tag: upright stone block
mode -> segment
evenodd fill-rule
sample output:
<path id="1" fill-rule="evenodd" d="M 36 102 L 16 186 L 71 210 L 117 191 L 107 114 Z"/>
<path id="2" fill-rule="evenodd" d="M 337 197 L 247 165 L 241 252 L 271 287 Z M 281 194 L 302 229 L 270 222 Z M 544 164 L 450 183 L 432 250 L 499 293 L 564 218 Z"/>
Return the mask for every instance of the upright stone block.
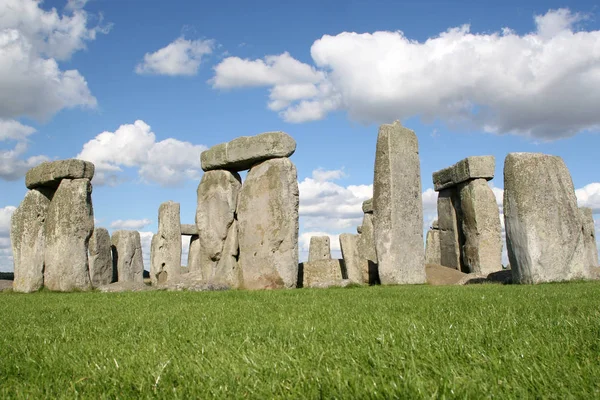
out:
<path id="1" fill-rule="evenodd" d="M 91 282 L 94 287 L 98 287 L 112 283 L 113 277 L 117 274 L 113 270 L 113 266 L 111 250 L 111 240 L 107 229 L 99 227 L 96 227 L 94 230 L 89 242 L 89 270 Z"/>
<path id="2" fill-rule="evenodd" d="M 430 229 L 427 233 L 426 240 L 425 263 L 428 264 L 434 264 L 441 265 L 440 237 L 440 231 L 436 229 Z"/>
<path id="3" fill-rule="evenodd" d="M 11 219 L 11 240 L 14 264 L 14 272 L 13 291 L 27 293 L 37 291 L 43 286 L 44 256 L 45 243 L 44 236 L 44 226 L 48 210 L 53 194 L 52 190 L 40 188 L 40 190 L 33 189 L 28 192 L 19 206 L 14 212 Z"/>
<path id="4" fill-rule="evenodd" d="M 437 206 L 440 248 L 440 264 L 447 267 L 461 271 L 461 236 L 459 227 L 460 205 L 460 198 L 454 187 L 441 190 L 438 194 Z"/>
<path id="5" fill-rule="evenodd" d="M 330 239 L 329 236 L 314 236 L 310 238 L 309 251 L 309 262 L 313 261 L 322 260 L 327 260 L 331 259 Z"/>
<path id="6" fill-rule="evenodd" d="M 181 270 L 181 238 L 180 215 L 180 204 L 172 201 L 162 203 L 159 207 L 158 220 L 158 232 L 153 236 L 151 244 L 151 281 L 154 285 L 158 284 L 160 274 L 162 281 L 167 281 L 179 275 Z"/>
<path id="7" fill-rule="evenodd" d="M 365 283 L 374 284 L 380 282 L 379 279 L 377 264 L 378 263 L 374 237 L 373 214 L 371 213 L 365 213 L 363 217 L 362 232 L 358 238 L 358 253 L 363 260 L 361 263 L 361 267 L 363 279 L 361 280 Z"/>
<path id="8" fill-rule="evenodd" d="M 587 278 L 589 270 L 586 266 L 584 237 L 582 229 L 582 223 L 573 184 L 568 170 L 561 158 L 537 153 L 511 153 L 505 158 L 504 171 L 504 212 L 508 255 L 514 283 L 535 283 Z"/>
<path id="9" fill-rule="evenodd" d="M 237 211 L 240 253 L 239 258 L 240 267 L 242 271 L 244 287 L 248 289 L 289 288 L 296 287 L 298 272 L 298 205 L 299 197 L 296 167 L 287 157 L 265 161 L 252 167 L 249 172 L 240 193 Z"/>
<path id="10" fill-rule="evenodd" d="M 364 282 L 363 271 L 364 259 L 359 255 L 358 248 L 358 235 L 346 233 L 342 233 L 339 237 L 342 256 L 346 269 L 347 275 L 347 279 L 355 283 L 361 284 Z"/>
<path id="11" fill-rule="evenodd" d="M 143 283 L 143 259 L 140 236 L 138 231 L 126 230 L 120 230 L 113 232 L 111 239 L 111 247 L 112 251 L 113 265 L 117 272 L 119 282 L 132 282 Z M 158 283 L 165 283 L 161 280 L 167 277 L 159 274 Z"/>
<path id="12" fill-rule="evenodd" d="M 501 226 L 498 206 L 493 192 L 485 179 L 474 179 L 459 185 L 461 203 L 462 219 L 462 230 L 465 240 L 462 249 L 462 259 L 466 272 L 482 274 L 486 274 L 502 270 L 502 247 Z"/>
<path id="13" fill-rule="evenodd" d="M 200 262 L 200 243 L 198 235 L 191 235 L 190 239 L 187 264 L 188 270 L 190 272 L 201 271 Z"/>
<path id="14" fill-rule="evenodd" d="M 61 160 L 48 162 L 44 162 L 37 166 L 31 169 L 26 173 L 25 182 L 28 189 L 38 188 L 43 186 L 55 189 L 59 186 L 61 180 L 66 179 L 70 180 L 77 179 L 86 179 L 91 180 L 94 175 L 95 167 L 93 163 L 75 159 L 68 159 L 66 160 Z"/>
<path id="15" fill-rule="evenodd" d="M 224 170 L 214 170 L 205 172 L 198 187 L 197 196 L 196 224 L 199 236 L 199 262 L 201 274 L 204 281 L 213 279 L 217 265 L 223 254 L 223 249 L 235 217 L 239 192 L 242 186 L 240 175 Z"/>
<path id="16" fill-rule="evenodd" d="M 593 215 L 593 209 L 586 207 L 581 207 L 579 208 L 582 220 L 584 240 L 586 266 L 597 268 L 598 266 L 598 252 L 595 235 L 595 227 Z"/>
<path id="17" fill-rule="evenodd" d="M 88 246 L 94 227 L 93 211 L 91 197 L 92 187 L 89 179 L 77 179 L 71 180 L 63 179 L 58 187 L 48 208 L 44 229 L 45 243 L 45 261 L 44 284 L 49 290 L 58 291 L 87 290 L 92 288 L 89 272 L 88 253 Z"/>
<path id="18" fill-rule="evenodd" d="M 403 127 L 397 120 L 392 124 L 380 126 L 375 161 L 373 206 L 374 210 L 374 234 L 378 263 L 379 278 L 382 284 L 417 284 L 426 282 L 424 259 L 423 236 L 423 217 L 421 191 L 420 166 L 417 137 L 413 131 Z"/>
<path id="19" fill-rule="evenodd" d="M 322 259 L 314 261 L 301 263 L 299 267 L 300 269 L 300 274 L 301 282 L 297 282 L 299 287 L 312 287 L 321 284 L 325 284 L 334 282 L 338 282 L 346 278 L 342 266 L 341 260 L 337 259 Z"/>

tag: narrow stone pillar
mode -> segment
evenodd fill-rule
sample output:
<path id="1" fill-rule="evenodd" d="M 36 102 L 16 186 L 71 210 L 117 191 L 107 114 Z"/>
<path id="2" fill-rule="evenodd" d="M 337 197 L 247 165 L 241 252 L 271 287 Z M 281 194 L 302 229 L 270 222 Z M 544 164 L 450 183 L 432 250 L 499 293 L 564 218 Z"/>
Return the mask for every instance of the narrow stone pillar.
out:
<path id="1" fill-rule="evenodd" d="M 586 207 L 579 207 L 582 220 L 584 238 L 585 248 L 585 255 L 586 263 L 589 267 L 596 268 L 598 267 L 598 252 L 596 240 L 595 235 L 595 227 L 593 215 L 593 209 Z"/>
<path id="2" fill-rule="evenodd" d="M 117 272 L 118 282 L 134 282 L 143 283 L 143 258 L 141 246 L 141 239 L 138 231 L 123 230 L 113 232 L 111 239 L 111 247 L 112 251 L 113 267 Z M 159 277 L 159 283 L 163 283 L 160 276 Z"/>
<path id="3" fill-rule="evenodd" d="M 158 215 L 158 230 L 157 234 L 153 235 L 151 245 L 151 281 L 153 285 L 159 284 L 159 274 L 161 277 L 160 282 L 166 282 L 181 274 L 181 238 L 180 215 L 180 204 L 170 201 L 160 204 Z"/>
<path id="4" fill-rule="evenodd" d="M 440 233 L 439 229 L 438 220 L 435 220 L 432 225 L 430 230 L 427 232 L 426 243 L 426 250 L 425 252 L 426 264 L 432 264 L 441 265 L 440 237 Z"/>
<path id="5" fill-rule="evenodd" d="M 354 283 L 361 284 L 364 282 L 362 268 L 364 262 L 358 251 L 358 235 L 346 233 L 342 233 L 339 237 L 342 256 L 346 268 L 347 278 Z"/>
<path id="6" fill-rule="evenodd" d="M 109 284 L 111 283 L 115 274 L 113 270 L 113 266 L 111 250 L 111 240 L 107 229 L 99 227 L 94 229 L 94 230 L 89 242 L 89 264 L 90 278 L 93 286 L 97 287 Z"/>
<path id="7" fill-rule="evenodd" d="M 461 270 L 460 238 L 459 223 L 460 205 L 456 190 L 451 188 L 441 190 L 438 194 L 437 206 L 440 246 L 440 264 L 453 269 Z"/>

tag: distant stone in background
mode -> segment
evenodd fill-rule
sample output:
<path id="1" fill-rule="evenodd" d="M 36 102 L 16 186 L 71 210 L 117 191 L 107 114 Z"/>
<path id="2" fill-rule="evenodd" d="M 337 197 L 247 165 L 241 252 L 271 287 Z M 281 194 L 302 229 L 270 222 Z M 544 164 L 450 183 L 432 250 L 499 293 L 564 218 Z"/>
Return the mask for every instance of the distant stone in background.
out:
<path id="1" fill-rule="evenodd" d="M 112 283 L 114 274 L 113 271 L 113 267 L 110 236 L 107 229 L 99 227 L 96 227 L 94 230 L 89 242 L 89 272 L 91 281 L 94 288 Z"/>
<path id="2" fill-rule="evenodd" d="M 92 288 L 89 272 L 88 253 L 88 244 L 94 228 L 93 210 L 91 199 L 92 186 L 89 179 L 63 179 L 57 189 L 48 208 L 44 231 L 45 241 L 45 261 L 44 284 L 49 290 L 58 291 L 87 290 Z"/>
<path id="3" fill-rule="evenodd" d="M 181 262 L 181 239 L 180 216 L 180 204 L 172 201 L 162 203 L 159 207 L 158 218 L 158 230 L 157 234 L 153 235 L 151 243 L 151 268 L 150 275 L 152 284 L 159 284 L 159 275 L 162 281 L 166 281 L 180 274 Z"/>
<path id="4" fill-rule="evenodd" d="M 14 265 L 14 272 L 13 291 L 28 293 L 39 290 L 43 285 L 44 261 L 44 250 L 45 246 L 44 235 L 44 226 L 47 215 L 47 211 L 54 191 L 41 188 L 28 191 L 25 197 L 17 209 L 13 213 L 11 221 L 11 237 Z"/>
<path id="5" fill-rule="evenodd" d="M 187 264 L 188 270 L 189 272 L 193 272 L 200 271 L 200 243 L 198 235 L 191 235 L 190 239 Z"/>
<path id="6" fill-rule="evenodd" d="M 585 256 L 586 264 L 591 267 L 596 268 L 598 267 L 598 252 L 595 235 L 595 227 L 593 215 L 593 209 L 586 207 L 581 207 L 579 208 L 582 220 L 584 240 L 585 252 Z"/>
<path id="7" fill-rule="evenodd" d="M 568 169 L 560 157 L 536 153 L 509 153 L 505 160 L 504 169 L 504 212 L 508 255 L 514 283 L 537 283 L 586 278 L 589 274 L 589 263 L 586 259 L 583 226 L 573 184 Z"/>
<path id="8" fill-rule="evenodd" d="M 319 284 L 328 283 L 334 281 L 340 281 L 343 279 L 347 279 L 343 270 L 343 264 L 342 260 L 336 259 L 323 259 L 310 262 L 304 262 L 299 265 L 299 287 L 312 287 Z"/>
<path id="9" fill-rule="evenodd" d="M 357 239 L 358 252 L 363 261 L 361 261 L 362 281 L 365 283 L 374 284 L 379 283 L 379 277 L 377 269 L 377 256 L 374 237 L 373 214 L 369 213 L 365 213 L 363 217 L 362 228 L 362 232 Z"/>
<path id="10" fill-rule="evenodd" d="M 28 171 L 25 178 L 25 184 L 28 189 L 38 188 L 42 186 L 57 189 L 62 179 L 67 179 L 71 180 L 76 179 L 84 179 L 91 180 L 94 175 L 95 168 L 93 163 L 75 159 L 69 159 L 65 160 L 61 160 L 48 162 L 44 162 Z"/>
<path id="11" fill-rule="evenodd" d="M 442 189 L 438 194 L 437 207 L 440 244 L 440 264 L 447 267 L 461 271 L 461 254 L 460 249 L 461 245 L 460 220 L 460 198 L 454 188 Z"/>
<path id="12" fill-rule="evenodd" d="M 360 257 L 358 249 L 358 243 L 359 235 L 344 233 L 339 235 L 339 238 L 341 251 L 346 270 L 347 278 L 354 283 L 360 284 L 364 283 L 363 272 L 364 259 Z"/>
<path id="13" fill-rule="evenodd" d="M 423 241 L 423 219 L 418 141 L 414 132 L 402 126 L 398 120 L 392 124 L 380 125 L 375 159 L 373 209 L 374 214 L 374 235 L 378 264 L 379 277 L 382 284 L 417 284 L 426 282 Z"/>
<path id="14" fill-rule="evenodd" d="M 310 238 L 309 251 L 309 262 L 313 261 L 322 260 L 327 260 L 331 259 L 330 239 L 329 236 L 314 236 Z"/>
<path id="15" fill-rule="evenodd" d="M 441 265 L 440 239 L 439 233 L 440 233 L 437 220 L 435 220 L 432 225 L 431 229 L 427 232 L 426 241 L 425 262 L 428 266 L 428 264 L 436 264 Z"/>
<path id="16" fill-rule="evenodd" d="M 180 227 L 181 231 L 181 235 L 193 236 L 197 236 L 198 234 L 198 230 L 195 224 L 181 224 Z"/>
<path id="17" fill-rule="evenodd" d="M 240 267 L 242 271 L 244 287 L 248 289 L 290 288 L 296 287 L 298 272 L 298 211 L 299 197 L 296 167 L 288 158 L 279 158 L 269 160 L 253 166 L 250 170 L 242 187 L 239 197 L 237 212 L 240 253 L 239 258 Z"/>
<path id="18" fill-rule="evenodd" d="M 111 239 L 111 244 L 114 268 L 116 268 L 118 275 L 118 282 L 134 282 L 143 283 L 143 272 L 144 270 L 140 236 L 138 231 L 126 230 L 121 230 L 113 232 Z M 158 282 L 162 283 L 163 276 L 158 276 Z M 166 276 L 163 277 L 166 281 Z"/>

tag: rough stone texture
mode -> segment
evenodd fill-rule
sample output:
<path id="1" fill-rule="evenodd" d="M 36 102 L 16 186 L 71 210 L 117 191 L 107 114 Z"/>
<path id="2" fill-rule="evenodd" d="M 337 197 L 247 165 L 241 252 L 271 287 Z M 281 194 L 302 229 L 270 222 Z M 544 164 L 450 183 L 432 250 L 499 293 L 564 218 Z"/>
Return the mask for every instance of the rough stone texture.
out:
<path id="1" fill-rule="evenodd" d="M 440 264 L 446 267 L 452 268 L 461 271 L 460 234 L 459 227 L 460 203 L 458 194 L 454 188 L 441 190 L 438 195 L 437 206 L 439 235 L 440 245 Z"/>
<path id="2" fill-rule="evenodd" d="M 143 259 L 139 231 L 123 230 L 113 232 L 111 239 L 111 244 L 113 260 L 113 268 L 117 269 L 118 282 L 134 282 L 143 283 Z"/>
<path id="3" fill-rule="evenodd" d="M 363 228 L 362 225 L 358 225 L 360 226 L 357 226 L 357 233 L 360 234 L 363 232 Z"/>
<path id="4" fill-rule="evenodd" d="M 19 206 L 14 212 L 11 219 L 11 232 L 10 232 L 14 264 L 14 276 L 13 287 L 14 291 L 27 293 L 39 290 L 43 286 L 44 260 L 44 250 L 45 246 L 44 235 L 44 225 L 47 215 L 47 210 L 50 204 L 53 191 L 41 188 L 41 190 L 34 189 L 29 191 Z"/>
<path id="5" fill-rule="evenodd" d="M 427 283 L 434 286 L 443 285 L 453 285 L 457 284 L 461 280 L 468 275 L 464 273 L 454 269 L 435 264 L 426 264 L 426 273 Z"/>
<path id="6" fill-rule="evenodd" d="M 358 246 L 359 235 L 344 233 L 339 235 L 339 238 L 341 251 L 345 266 L 348 280 L 360 284 L 364 282 L 363 273 L 363 265 L 365 264 L 365 260 L 359 255 Z"/>
<path id="7" fill-rule="evenodd" d="M 216 284 L 224 285 L 231 288 L 239 288 L 242 284 L 242 276 L 238 261 L 239 251 L 238 228 L 236 219 L 234 220 L 230 227 L 228 234 L 223 247 L 222 255 L 217 264 L 212 282 Z"/>
<path id="8" fill-rule="evenodd" d="M 95 168 L 93 163 L 75 159 L 62 160 L 49 162 L 44 162 L 37 166 L 31 169 L 26 173 L 25 182 L 27 188 L 31 189 L 43 186 L 50 187 L 56 189 L 62 179 L 85 179 L 92 180 Z"/>
<path id="9" fill-rule="evenodd" d="M 63 179 L 58 187 L 47 210 L 47 216 L 44 229 L 45 243 L 45 255 L 44 286 L 51 290 L 57 291 L 88 290 L 92 288 L 89 271 L 88 254 L 88 244 L 94 228 L 93 208 L 91 199 L 92 187 L 89 179 Z"/>
<path id="10" fill-rule="evenodd" d="M 363 282 L 366 283 L 374 284 L 379 282 L 379 278 L 377 270 L 377 256 L 374 238 L 373 215 L 368 213 L 363 215 L 362 232 L 358 239 L 358 252 L 360 257 L 364 260 L 361 264 L 362 266 Z"/>
<path id="11" fill-rule="evenodd" d="M 468 180 L 482 178 L 488 180 L 493 179 L 495 170 L 495 160 L 494 156 L 473 156 L 464 159 L 449 167 L 433 173 L 434 190 L 438 191 L 455 186 Z"/>
<path id="12" fill-rule="evenodd" d="M 501 226 L 498 206 L 493 192 L 485 179 L 475 179 L 460 185 L 460 190 L 462 233 L 464 237 L 464 243 L 462 247 L 462 260 L 464 271 L 469 273 L 488 274 L 502 269 L 502 247 Z"/>
<path id="13" fill-rule="evenodd" d="M 438 230 L 439 230 L 439 226 L 438 219 L 436 219 L 432 222 L 431 227 L 431 229 Z"/>
<path id="14" fill-rule="evenodd" d="M 201 153 L 201 166 L 204 171 L 223 169 L 235 171 L 240 171 L 249 169 L 254 165 L 268 159 L 277 158 L 288 157 L 292 155 L 296 148 L 296 142 L 292 137 L 283 132 L 267 132 L 253 136 L 245 136 L 237 138 L 229 142 L 217 145 Z"/>
<path id="15" fill-rule="evenodd" d="M 113 272 L 113 266 L 111 250 L 111 240 L 107 229 L 99 227 L 96 227 L 94 230 L 89 242 L 89 272 L 91 281 L 94 288 L 112 283 L 113 278 L 117 274 Z"/>
<path id="16" fill-rule="evenodd" d="M 504 212 L 508 255 L 514 283 L 534 283 L 569 280 L 587 277 L 589 270 L 586 266 L 584 238 L 581 218 L 573 185 L 569 171 L 560 157 L 534 153 L 511 153 L 505 158 L 504 171 Z"/>
<path id="17" fill-rule="evenodd" d="M 345 273 L 343 271 L 343 263 L 338 259 L 330 259 L 328 260 L 319 260 L 301 263 L 298 268 L 298 287 L 312 287 L 316 284 L 320 284 L 333 281 L 338 281 L 346 278 Z"/>
<path id="18" fill-rule="evenodd" d="M 440 231 L 435 229 L 430 229 L 427 233 L 426 240 L 425 263 L 428 264 L 441 264 L 440 239 Z"/>
<path id="19" fill-rule="evenodd" d="M 201 271 L 200 264 L 200 243 L 198 234 L 190 236 L 190 241 L 188 255 L 187 265 L 189 272 Z"/>
<path id="20" fill-rule="evenodd" d="M 382 125 L 379 129 L 375 161 L 373 206 L 374 210 L 374 236 L 377 256 L 379 277 L 382 284 L 411 284 L 426 283 L 424 260 L 423 235 L 423 219 L 420 168 L 417 137 L 413 131 L 403 127 L 397 120 L 394 124 Z"/>
<path id="21" fill-rule="evenodd" d="M 298 272 L 298 205 L 299 197 L 296 168 L 288 158 L 281 158 L 266 161 L 252 167 L 249 172 L 240 193 L 237 211 L 240 253 L 239 261 L 243 276 L 244 287 L 248 289 L 279 288 L 296 288 Z"/>
<path id="22" fill-rule="evenodd" d="M 185 235 L 190 236 L 198 235 L 198 230 L 195 224 L 181 224 L 180 227 L 181 231 L 181 235 Z"/>
<path id="23" fill-rule="evenodd" d="M 158 232 L 153 236 L 151 244 L 151 268 L 150 275 L 152 284 L 157 285 L 160 278 L 162 283 L 180 274 L 181 262 L 181 239 L 180 216 L 180 204 L 172 201 L 162 203 L 159 207 L 158 218 Z"/>
<path id="24" fill-rule="evenodd" d="M 314 236 L 310 238 L 309 251 L 309 256 L 308 261 L 310 262 L 320 260 L 327 260 L 331 259 L 330 239 L 329 236 Z"/>
<path id="25" fill-rule="evenodd" d="M 586 207 L 581 207 L 579 208 L 582 221 L 584 239 L 585 253 L 586 266 L 596 268 L 598 267 L 598 252 L 595 235 L 595 227 L 593 215 L 593 209 Z"/>
<path id="26" fill-rule="evenodd" d="M 242 185 L 240 175 L 224 170 L 216 170 L 205 172 L 197 190 L 196 224 L 199 234 L 199 260 L 200 270 L 205 280 L 212 280 L 216 267 L 222 256 L 224 246 L 231 226 L 234 222 L 239 193 Z"/>
<path id="27" fill-rule="evenodd" d="M 367 200 L 362 203 L 362 207 L 363 213 L 373 213 L 373 200 L 372 198 Z"/>

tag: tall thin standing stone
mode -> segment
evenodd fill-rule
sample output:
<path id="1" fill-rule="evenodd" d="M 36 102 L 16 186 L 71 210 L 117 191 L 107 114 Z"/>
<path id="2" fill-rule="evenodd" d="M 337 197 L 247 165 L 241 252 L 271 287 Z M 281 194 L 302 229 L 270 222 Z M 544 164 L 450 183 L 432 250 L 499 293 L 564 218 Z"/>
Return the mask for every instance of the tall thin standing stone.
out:
<path id="1" fill-rule="evenodd" d="M 598 268 L 598 250 L 595 235 L 595 227 L 593 215 L 593 209 L 586 207 L 579 207 L 580 211 L 582 220 L 585 248 L 585 257 L 586 263 L 589 267 Z"/>
<path id="2" fill-rule="evenodd" d="M 377 268 L 377 258 L 374 235 L 373 216 L 372 211 L 364 214 L 362 225 L 362 233 L 359 235 L 357 245 L 359 254 L 363 260 L 362 267 L 363 282 L 372 284 L 379 283 L 379 278 Z"/>
<path id="3" fill-rule="evenodd" d="M 89 264 L 90 278 L 93 286 L 96 287 L 109 284 L 111 283 L 114 275 L 111 248 L 111 243 L 110 236 L 107 229 L 99 227 L 94 229 L 94 230 L 89 242 Z"/>
<path id="4" fill-rule="evenodd" d="M 461 239 L 459 226 L 460 204 L 460 200 L 455 188 L 448 188 L 440 191 L 438 195 L 437 206 L 439 232 L 440 250 L 440 263 L 441 265 L 461 271 L 461 251 L 460 253 Z"/>
<path id="5" fill-rule="evenodd" d="M 143 283 L 143 273 L 144 269 L 140 235 L 138 231 L 126 230 L 114 231 L 111 237 L 111 245 L 113 262 L 114 268 L 117 272 L 119 282 L 132 282 Z"/>
<path id="6" fill-rule="evenodd" d="M 436 264 L 441 265 L 441 258 L 439 230 L 439 225 L 437 220 L 435 220 L 432 225 L 431 229 L 427 232 L 426 241 L 426 250 L 425 254 L 426 264 Z"/>
<path id="7" fill-rule="evenodd" d="M 423 236 L 423 219 L 419 154 L 417 137 L 414 132 L 401 126 L 398 120 L 392 124 L 382 125 L 379 130 L 375 162 L 373 207 L 374 211 L 374 233 L 378 264 L 379 277 L 382 284 L 417 284 L 426 282 L 424 259 Z"/>
<path id="8" fill-rule="evenodd" d="M 190 272 L 200 271 L 200 243 L 198 235 L 191 235 L 190 239 L 187 265 L 189 273 Z"/>
<path id="9" fill-rule="evenodd" d="M 152 284 L 158 284 L 160 274 L 162 283 L 179 275 L 181 271 L 181 239 L 180 216 L 180 203 L 169 201 L 159 205 L 158 222 L 158 232 L 153 236 L 151 244 L 151 278 Z"/>
<path id="10" fill-rule="evenodd" d="M 339 238 L 341 251 L 344 262 L 346 268 L 347 278 L 351 281 L 359 284 L 364 282 L 362 271 L 362 265 L 364 261 L 360 256 L 358 250 L 358 235 L 354 234 L 344 233 L 339 235 Z"/>

